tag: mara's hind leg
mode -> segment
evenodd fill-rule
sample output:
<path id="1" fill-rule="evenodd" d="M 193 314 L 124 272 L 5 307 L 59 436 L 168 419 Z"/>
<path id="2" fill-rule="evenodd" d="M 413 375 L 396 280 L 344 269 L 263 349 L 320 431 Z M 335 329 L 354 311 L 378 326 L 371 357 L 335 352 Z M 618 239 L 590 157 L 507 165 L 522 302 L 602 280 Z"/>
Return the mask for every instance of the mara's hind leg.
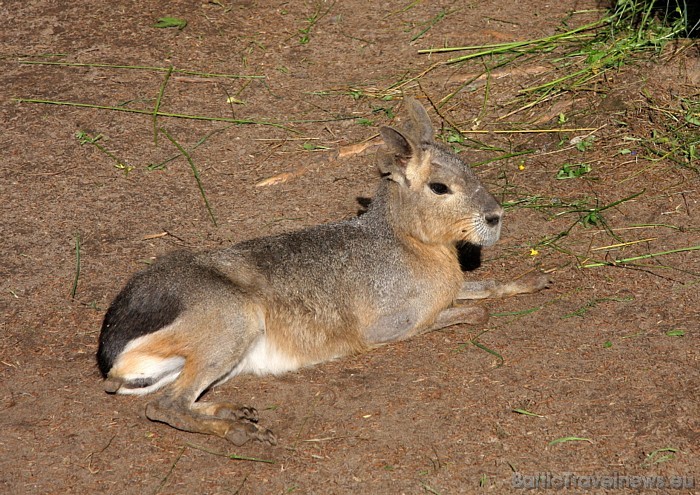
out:
<path id="1" fill-rule="evenodd" d="M 261 316 L 251 307 L 246 314 L 234 314 L 221 309 L 187 315 L 182 323 L 183 329 L 191 337 L 184 353 L 185 363 L 176 380 L 164 388 L 161 396 L 146 405 L 146 416 L 151 420 L 165 423 L 177 429 L 190 432 L 215 435 L 228 440 L 237 445 L 242 445 L 250 440 L 256 440 L 272 445 L 277 443 L 273 433 L 257 425 L 257 412 L 254 408 L 226 403 L 198 402 L 199 396 L 214 384 L 229 376 L 264 330 Z M 234 305 L 229 301 L 229 307 Z"/>
<path id="2" fill-rule="evenodd" d="M 219 373 L 204 374 L 202 368 L 194 365 L 192 370 L 188 369 L 189 360 L 177 381 L 169 388 L 165 390 L 161 397 L 147 404 L 146 409 L 146 416 L 151 420 L 165 423 L 177 429 L 190 432 L 214 435 L 226 439 L 239 446 L 251 440 L 256 440 L 273 446 L 277 443 L 275 435 L 269 430 L 260 427 L 256 424 L 258 419 L 257 412 L 254 408 L 226 403 L 198 402 L 196 400 L 201 393 L 220 378 Z"/>
<path id="3" fill-rule="evenodd" d="M 477 325 L 487 323 L 489 316 L 487 311 L 483 306 L 463 305 L 457 305 L 443 310 L 438 316 L 433 324 L 425 330 L 427 332 L 437 330 L 458 324 Z"/>

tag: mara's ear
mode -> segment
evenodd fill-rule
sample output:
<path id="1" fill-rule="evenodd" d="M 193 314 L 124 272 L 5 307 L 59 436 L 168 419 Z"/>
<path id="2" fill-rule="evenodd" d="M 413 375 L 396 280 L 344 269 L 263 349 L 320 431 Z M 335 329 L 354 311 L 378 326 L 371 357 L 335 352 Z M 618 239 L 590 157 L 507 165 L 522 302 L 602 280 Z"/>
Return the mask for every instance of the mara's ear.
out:
<path id="1" fill-rule="evenodd" d="M 410 187 L 417 184 L 427 176 L 429 164 L 425 163 L 425 157 L 420 145 L 414 142 L 412 138 L 405 133 L 390 127 L 380 127 L 380 134 L 387 148 L 379 151 L 377 157 L 377 163 L 381 174 L 400 184 Z"/>
<path id="2" fill-rule="evenodd" d="M 434 141 L 434 131 L 432 124 L 425 108 L 415 99 L 411 97 L 405 97 L 404 100 L 410 120 L 407 125 L 416 140 L 421 143 L 430 143 Z"/>
<path id="3" fill-rule="evenodd" d="M 380 134 L 385 144 L 386 148 L 380 150 L 377 154 L 377 165 L 381 174 L 386 177 L 400 184 L 406 184 L 406 167 L 414 153 L 415 146 L 399 131 L 393 128 L 384 126 L 380 128 Z"/>
<path id="4" fill-rule="evenodd" d="M 390 153 L 402 160 L 408 161 L 415 152 L 416 145 L 410 141 L 411 140 L 399 131 L 391 127 L 382 126 L 379 130 L 382 138 Z"/>

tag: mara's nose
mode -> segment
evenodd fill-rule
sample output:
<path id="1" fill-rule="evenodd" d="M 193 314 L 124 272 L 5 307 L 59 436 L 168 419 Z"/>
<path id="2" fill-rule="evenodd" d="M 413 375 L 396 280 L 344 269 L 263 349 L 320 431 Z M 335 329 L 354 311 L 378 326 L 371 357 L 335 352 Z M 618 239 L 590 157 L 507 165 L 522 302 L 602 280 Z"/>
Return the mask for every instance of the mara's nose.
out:
<path id="1" fill-rule="evenodd" d="M 497 226 L 500 222 L 504 212 L 502 207 L 490 192 L 480 185 L 477 189 L 474 199 L 479 206 L 486 224 L 492 227 Z"/>
<path id="2" fill-rule="evenodd" d="M 487 225 L 491 227 L 497 227 L 500 222 L 502 217 L 502 213 L 503 212 L 500 211 L 496 212 L 490 212 L 485 214 L 484 219 Z"/>

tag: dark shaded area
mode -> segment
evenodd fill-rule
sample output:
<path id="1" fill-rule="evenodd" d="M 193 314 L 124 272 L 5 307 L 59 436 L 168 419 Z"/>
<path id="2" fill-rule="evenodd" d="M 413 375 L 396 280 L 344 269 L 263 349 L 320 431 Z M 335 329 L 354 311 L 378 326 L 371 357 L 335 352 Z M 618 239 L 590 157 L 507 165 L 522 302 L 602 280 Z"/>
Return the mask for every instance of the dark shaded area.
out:
<path id="1" fill-rule="evenodd" d="M 644 22 L 649 13 L 659 21 L 668 26 L 672 25 L 680 20 L 684 24 L 685 28 L 680 37 L 697 38 L 700 34 L 700 1 L 696 0 L 639 0 L 630 5 L 626 2 L 615 2 L 612 6 L 613 9 L 625 9 L 635 13 L 633 22 L 638 26 Z M 605 7 L 608 2 L 603 2 L 601 6 Z"/>
<path id="2" fill-rule="evenodd" d="M 460 264 L 463 271 L 473 271 L 481 266 L 481 254 L 482 248 L 480 246 L 465 242 L 466 243 L 461 243 L 457 246 Z"/>
<path id="3" fill-rule="evenodd" d="M 696 0 L 659 0 L 655 2 L 654 10 L 661 19 L 665 19 L 667 24 L 671 24 L 682 18 L 686 28 L 684 34 L 686 37 L 693 38 L 700 36 L 700 1 Z"/>
<path id="4" fill-rule="evenodd" d="M 372 202 L 372 198 L 366 197 L 357 197 L 356 199 L 357 203 L 361 206 L 357 213 L 359 217 L 360 216 L 367 212 L 368 209 Z"/>

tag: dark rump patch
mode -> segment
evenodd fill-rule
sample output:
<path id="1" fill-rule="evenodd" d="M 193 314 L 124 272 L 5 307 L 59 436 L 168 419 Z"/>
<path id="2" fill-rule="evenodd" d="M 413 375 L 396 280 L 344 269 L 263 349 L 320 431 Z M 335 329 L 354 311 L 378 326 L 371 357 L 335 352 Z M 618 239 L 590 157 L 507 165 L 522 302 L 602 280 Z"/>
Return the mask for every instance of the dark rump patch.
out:
<path id="1" fill-rule="evenodd" d="M 101 373 L 105 377 L 113 365 L 116 358 L 130 341 L 141 336 L 152 333 L 170 324 L 179 316 L 183 309 L 183 305 L 180 296 L 174 291 L 170 291 L 170 287 L 147 282 L 148 278 L 140 274 L 130 281 L 127 285 L 115 298 L 105 316 L 100 334 L 97 361 Z"/>

